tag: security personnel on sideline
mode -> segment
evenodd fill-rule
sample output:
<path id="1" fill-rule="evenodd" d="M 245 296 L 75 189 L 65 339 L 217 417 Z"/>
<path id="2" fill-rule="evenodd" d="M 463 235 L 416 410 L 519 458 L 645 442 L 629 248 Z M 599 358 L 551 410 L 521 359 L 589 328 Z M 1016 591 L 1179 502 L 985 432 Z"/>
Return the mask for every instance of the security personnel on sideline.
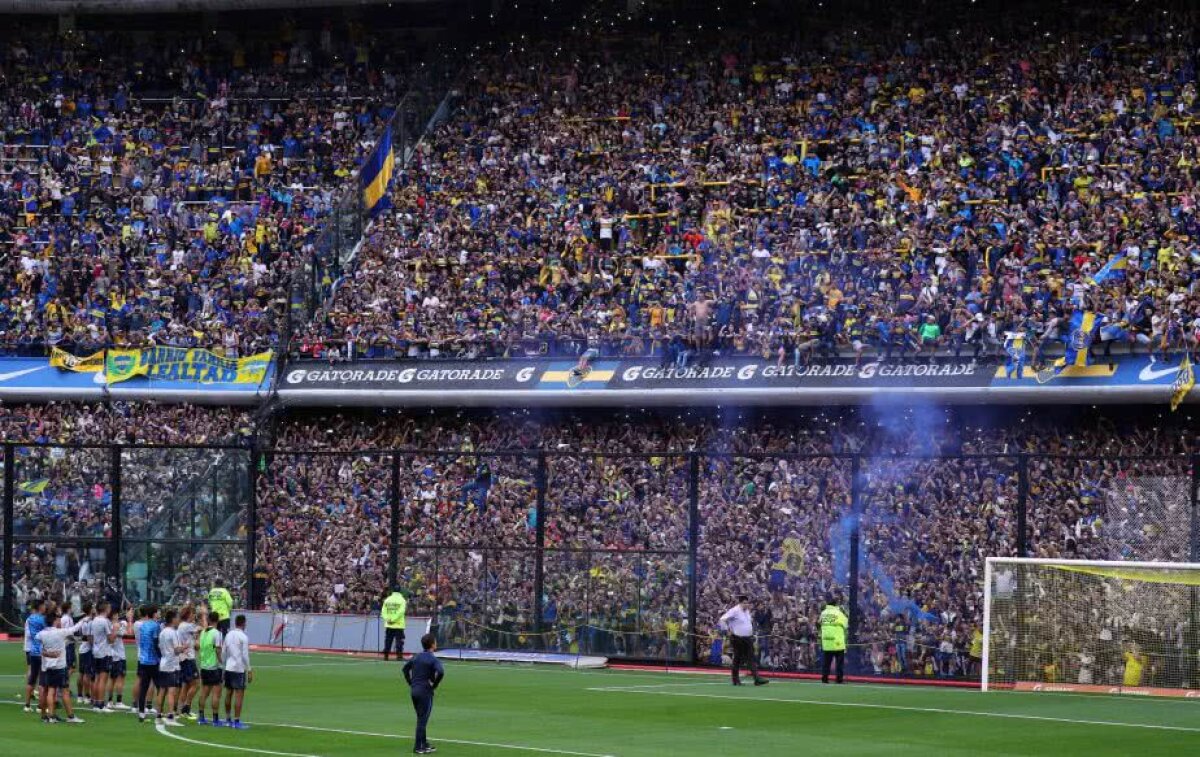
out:
<path id="1" fill-rule="evenodd" d="M 233 602 L 230 592 L 225 588 L 214 586 L 208 594 L 208 606 L 210 611 L 216 613 L 218 617 L 217 628 L 223 637 L 229 635 L 230 625 L 230 618 Z"/>
<path id="2" fill-rule="evenodd" d="M 831 664 L 835 659 L 837 663 L 836 680 L 838 684 L 843 683 L 844 666 L 848 620 L 846 615 L 838 606 L 834 594 L 826 594 L 826 606 L 821 613 L 819 620 L 821 641 L 823 654 L 822 683 L 828 684 Z"/>
<path id="3" fill-rule="evenodd" d="M 398 661 L 403 660 L 403 650 L 405 637 L 407 600 L 398 590 L 394 589 L 391 594 L 384 599 L 381 612 L 381 617 L 385 626 L 385 637 L 383 653 L 384 661 L 388 660 L 389 651 L 394 642 Z"/>
<path id="4" fill-rule="evenodd" d="M 435 635 L 428 633 L 421 638 L 423 651 L 415 656 L 404 665 L 403 674 L 411 690 L 411 696 L 417 719 L 414 748 L 414 754 L 432 754 L 437 750 L 429 743 L 426 737 L 426 730 L 433 706 L 434 692 L 444 677 L 444 669 L 441 662 L 434 654 L 437 648 Z"/>

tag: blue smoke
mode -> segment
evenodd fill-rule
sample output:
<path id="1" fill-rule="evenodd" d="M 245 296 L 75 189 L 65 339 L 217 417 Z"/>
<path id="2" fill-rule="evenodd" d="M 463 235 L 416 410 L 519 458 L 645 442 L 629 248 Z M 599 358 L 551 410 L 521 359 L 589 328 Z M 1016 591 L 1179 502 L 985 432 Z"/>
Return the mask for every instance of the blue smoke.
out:
<path id="1" fill-rule="evenodd" d="M 848 506 L 829 530 L 829 552 L 832 558 L 833 572 L 833 578 L 835 585 L 842 586 L 848 582 L 850 559 L 850 540 L 857 523 L 858 517 L 852 510 L 852 506 Z"/>
<path id="2" fill-rule="evenodd" d="M 877 448 L 888 452 L 903 453 L 934 454 L 941 452 L 948 419 L 947 409 L 931 403 L 901 403 L 877 394 L 863 411 L 869 429 L 873 425 L 877 433 Z M 895 614 L 905 614 L 913 619 L 925 622 L 939 622 L 939 616 L 923 610 L 912 598 L 901 595 L 886 565 L 864 548 L 860 555 L 860 562 L 886 600 L 887 610 Z M 865 474 L 876 488 L 882 489 L 907 484 L 915 466 L 912 462 L 903 463 L 895 458 L 882 457 L 869 462 Z M 890 513 L 869 513 L 868 501 L 859 503 L 874 524 L 882 524 L 899 529 L 903 526 L 901 515 Z M 864 481 L 860 490 L 868 492 L 869 488 Z"/>

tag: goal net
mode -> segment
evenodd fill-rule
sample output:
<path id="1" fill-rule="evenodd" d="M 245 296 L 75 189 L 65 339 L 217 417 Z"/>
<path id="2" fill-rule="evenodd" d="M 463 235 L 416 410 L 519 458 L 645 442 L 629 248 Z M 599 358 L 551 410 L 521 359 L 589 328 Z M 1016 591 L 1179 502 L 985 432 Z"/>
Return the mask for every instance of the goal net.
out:
<path id="1" fill-rule="evenodd" d="M 981 688 L 1200 697 L 1200 564 L 1090 561 L 990 557 L 986 560 Z"/>

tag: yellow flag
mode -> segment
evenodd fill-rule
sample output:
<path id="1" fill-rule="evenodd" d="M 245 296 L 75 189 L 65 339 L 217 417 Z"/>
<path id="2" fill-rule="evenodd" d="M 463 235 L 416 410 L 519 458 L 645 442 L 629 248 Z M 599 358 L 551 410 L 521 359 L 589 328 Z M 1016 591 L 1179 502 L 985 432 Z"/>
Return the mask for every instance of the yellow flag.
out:
<path id="1" fill-rule="evenodd" d="M 1183 401 L 1196 383 L 1193 368 L 1190 360 L 1190 356 L 1185 354 L 1173 384 L 1170 405 L 1171 410 L 1175 411 Z"/>

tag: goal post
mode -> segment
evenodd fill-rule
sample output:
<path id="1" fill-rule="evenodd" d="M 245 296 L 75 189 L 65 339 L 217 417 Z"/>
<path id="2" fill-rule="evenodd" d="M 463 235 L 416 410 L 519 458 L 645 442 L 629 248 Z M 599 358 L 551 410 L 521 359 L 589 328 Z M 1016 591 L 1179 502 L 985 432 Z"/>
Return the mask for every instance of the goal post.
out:
<path id="1" fill-rule="evenodd" d="M 981 663 L 981 688 L 985 691 L 996 688 L 1035 691 L 1200 697 L 1200 563 L 1138 562 L 988 557 L 985 561 Z"/>

